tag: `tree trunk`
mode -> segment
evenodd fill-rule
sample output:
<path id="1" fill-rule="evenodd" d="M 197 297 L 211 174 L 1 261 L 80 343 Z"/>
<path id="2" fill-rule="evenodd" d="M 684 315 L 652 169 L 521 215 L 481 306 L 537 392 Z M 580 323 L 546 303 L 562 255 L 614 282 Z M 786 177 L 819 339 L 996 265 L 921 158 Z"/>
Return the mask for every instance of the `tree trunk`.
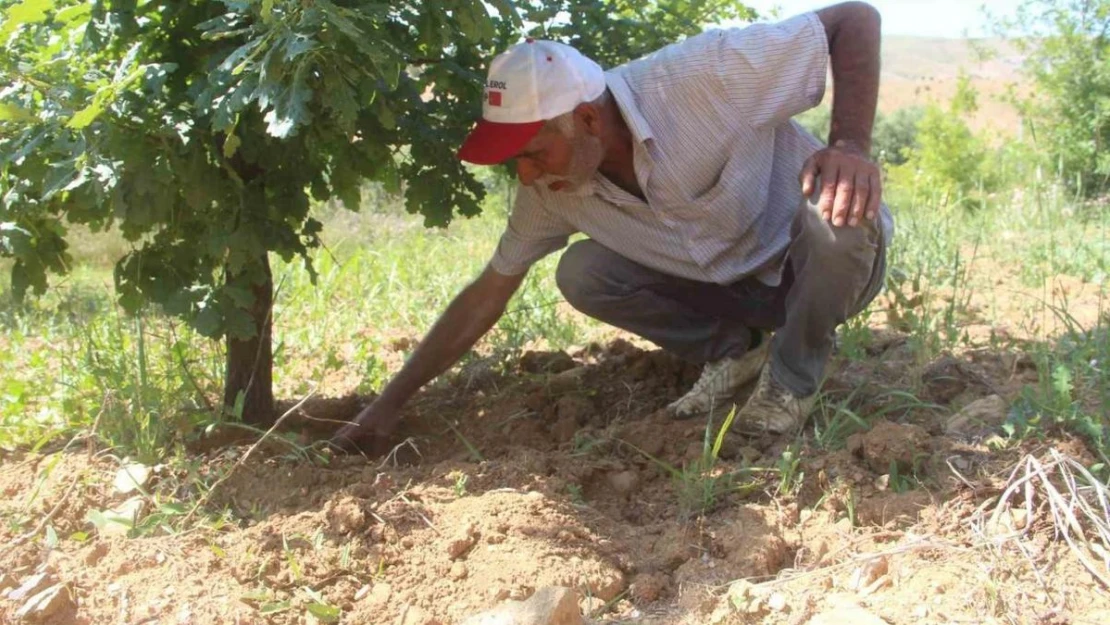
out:
<path id="1" fill-rule="evenodd" d="M 274 401 L 272 381 L 273 356 L 272 351 L 272 328 L 273 280 L 268 258 L 264 255 L 260 260 L 265 277 L 262 283 L 253 286 L 254 303 L 249 311 L 256 329 L 254 337 L 245 341 L 227 337 L 227 354 L 224 404 L 230 410 L 234 410 L 241 392 L 245 395 L 242 407 L 242 421 L 251 424 L 264 424 L 272 422 L 274 415 Z"/>

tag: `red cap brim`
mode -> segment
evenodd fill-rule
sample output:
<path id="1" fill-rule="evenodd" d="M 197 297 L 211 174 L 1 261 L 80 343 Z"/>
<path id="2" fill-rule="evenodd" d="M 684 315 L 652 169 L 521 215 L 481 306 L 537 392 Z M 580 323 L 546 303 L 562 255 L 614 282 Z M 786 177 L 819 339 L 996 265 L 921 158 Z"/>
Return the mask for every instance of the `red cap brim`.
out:
<path id="1" fill-rule="evenodd" d="M 458 155 L 461 160 L 479 165 L 493 165 L 509 159 L 519 152 L 539 131 L 544 125 L 543 121 L 527 123 L 500 123 L 480 119 L 459 150 Z"/>

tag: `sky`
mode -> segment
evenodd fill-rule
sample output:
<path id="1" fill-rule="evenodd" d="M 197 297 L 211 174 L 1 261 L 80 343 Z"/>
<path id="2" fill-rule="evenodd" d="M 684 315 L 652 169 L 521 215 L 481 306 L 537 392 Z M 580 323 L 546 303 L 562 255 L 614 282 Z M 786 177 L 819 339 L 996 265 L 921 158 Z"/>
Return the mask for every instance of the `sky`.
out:
<path id="1" fill-rule="evenodd" d="M 880 12 L 883 18 L 883 35 L 904 35 L 953 38 L 990 36 L 992 32 L 990 27 L 991 21 L 981 8 L 987 3 L 991 14 L 1010 17 L 1022 0 L 924 0 L 869 0 Z M 742 0 L 764 14 L 777 6 L 782 8 L 781 16 L 786 17 L 833 4 L 838 0 Z"/>

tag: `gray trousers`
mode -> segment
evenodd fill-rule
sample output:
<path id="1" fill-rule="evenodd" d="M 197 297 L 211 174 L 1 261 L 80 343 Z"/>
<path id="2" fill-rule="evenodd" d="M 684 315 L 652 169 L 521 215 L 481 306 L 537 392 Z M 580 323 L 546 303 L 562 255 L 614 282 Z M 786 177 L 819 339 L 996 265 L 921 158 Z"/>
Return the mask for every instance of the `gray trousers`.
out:
<path id="1" fill-rule="evenodd" d="M 770 366 L 773 377 L 797 396 L 807 396 L 819 390 L 834 343 L 836 327 L 863 311 L 881 290 L 885 272 L 885 248 L 877 222 L 866 220 L 857 227 L 835 227 L 821 217 L 814 204 L 807 201 L 799 210 L 791 226 L 791 241 L 781 284 L 773 288 L 752 277 L 727 286 L 671 276 L 633 262 L 589 239 L 576 242 L 563 253 L 556 270 L 556 281 L 566 300 L 582 313 L 638 335 L 687 360 L 699 363 L 740 356 L 759 342 L 762 332 L 773 331 Z"/>

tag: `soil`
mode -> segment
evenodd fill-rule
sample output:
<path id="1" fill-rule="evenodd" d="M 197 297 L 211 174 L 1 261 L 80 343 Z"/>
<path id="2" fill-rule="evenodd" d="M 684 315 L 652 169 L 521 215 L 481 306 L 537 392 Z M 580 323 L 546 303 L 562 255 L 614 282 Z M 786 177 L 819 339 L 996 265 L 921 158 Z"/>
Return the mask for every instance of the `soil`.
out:
<path id="1" fill-rule="evenodd" d="M 407 405 L 394 452 L 383 458 L 337 456 L 295 447 L 320 439 L 373 398 L 350 395 L 307 402 L 263 445 L 218 431 L 171 465 L 155 467 L 142 495 L 115 491 L 120 460 L 78 442 L 57 453 L 25 453 L 2 458 L 0 550 L 0 622 L 99 623 L 357 623 L 363 625 L 452 625 L 508 599 L 524 599 L 545 586 L 576 588 L 582 610 L 593 622 L 661 624 L 886 622 L 891 623 L 1110 623 L 1110 595 L 1056 532 L 1046 511 L 1037 509 L 1020 539 L 999 539 L 982 524 L 1018 461 L 1055 449 L 1090 465 L 1095 459 L 1082 441 L 1057 430 L 1028 443 L 1004 443 L 990 414 L 949 428 L 953 416 L 980 399 L 979 408 L 1011 402 L 1038 374 L 1021 349 L 967 348 L 921 364 L 902 333 L 871 329 L 862 360 L 835 355 L 822 404 L 801 437 L 725 438 L 718 461 L 705 466 L 706 420 L 671 421 L 662 409 L 692 385 L 700 370 L 657 350 L 622 339 L 563 352 L 532 351 L 508 368 L 473 366 L 428 387 Z M 141 522 L 142 530 L 99 530 L 91 520 L 126 503 Z M 18 614 L 30 595 L 54 587 L 51 603 L 30 616 Z M 846 412 L 868 419 L 869 430 L 855 430 Z M 209 516 L 189 515 L 193 502 L 204 499 Z"/>

